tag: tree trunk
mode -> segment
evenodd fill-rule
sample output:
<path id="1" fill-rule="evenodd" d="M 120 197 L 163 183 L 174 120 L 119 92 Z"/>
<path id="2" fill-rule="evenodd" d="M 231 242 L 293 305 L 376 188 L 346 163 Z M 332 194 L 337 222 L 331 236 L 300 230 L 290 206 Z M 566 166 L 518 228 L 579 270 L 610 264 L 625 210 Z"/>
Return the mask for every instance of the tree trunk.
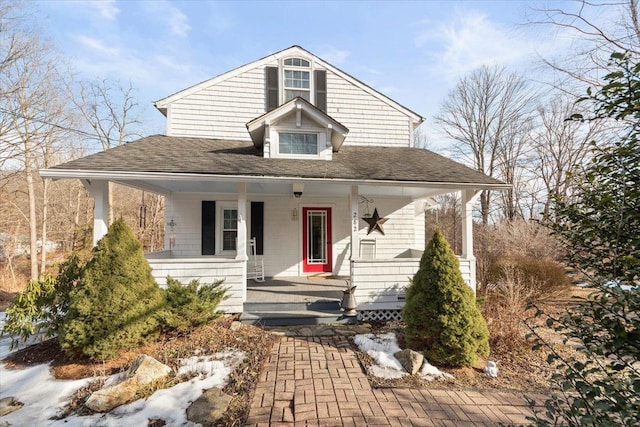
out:
<path id="1" fill-rule="evenodd" d="M 36 209 L 35 192 L 32 173 L 31 156 L 30 150 L 31 151 L 30 143 L 27 139 L 25 142 L 25 168 L 27 188 L 29 204 L 29 220 L 30 242 L 30 249 L 31 279 L 36 281 L 38 278 L 38 268 L 37 245 L 37 228 Z"/>
<path id="2" fill-rule="evenodd" d="M 42 217 L 41 238 L 42 242 L 41 251 L 41 261 L 40 272 L 43 274 L 46 270 L 46 260 L 47 250 L 46 246 L 47 240 L 47 232 L 48 210 L 48 201 L 49 189 L 51 182 L 49 179 L 43 179 L 43 200 Z"/>
<path id="3" fill-rule="evenodd" d="M 481 193 L 480 197 L 481 211 L 482 224 L 486 226 L 487 225 L 488 225 L 490 205 L 490 192 L 486 190 Z"/>

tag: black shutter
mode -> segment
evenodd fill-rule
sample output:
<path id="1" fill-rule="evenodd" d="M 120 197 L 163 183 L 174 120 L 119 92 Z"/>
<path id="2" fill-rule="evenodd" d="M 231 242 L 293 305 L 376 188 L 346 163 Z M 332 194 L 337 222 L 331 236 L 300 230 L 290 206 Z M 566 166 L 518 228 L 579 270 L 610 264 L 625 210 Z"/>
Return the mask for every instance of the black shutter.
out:
<path id="1" fill-rule="evenodd" d="M 270 111 L 278 107 L 279 103 L 279 99 L 278 71 L 278 67 L 266 67 L 266 112 Z"/>
<path id="2" fill-rule="evenodd" d="M 326 74 L 326 70 L 315 70 L 314 73 L 315 95 L 315 104 L 317 108 L 324 112 L 328 111 L 327 110 L 327 93 Z"/>
<path id="3" fill-rule="evenodd" d="M 264 255 L 264 245 L 263 241 L 264 231 L 264 202 L 251 202 L 251 219 L 250 236 L 251 238 L 256 237 L 256 255 Z"/>
<path id="4" fill-rule="evenodd" d="M 215 218 L 216 212 L 215 201 L 202 201 L 202 222 L 201 226 L 202 230 L 201 239 L 202 251 L 202 255 L 215 255 Z"/>

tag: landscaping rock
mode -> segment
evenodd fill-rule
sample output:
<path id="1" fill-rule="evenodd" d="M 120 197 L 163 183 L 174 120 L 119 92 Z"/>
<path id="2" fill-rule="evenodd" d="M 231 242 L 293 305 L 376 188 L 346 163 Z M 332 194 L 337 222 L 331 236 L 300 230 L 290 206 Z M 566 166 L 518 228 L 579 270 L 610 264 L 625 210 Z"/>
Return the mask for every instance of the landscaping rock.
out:
<path id="1" fill-rule="evenodd" d="M 412 375 L 416 374 L 420 369 L 424 360 L 423 354 L 414 351 L 410 349 L 406 349 L 395 353 L 394 356 L 400 363 L 405 371 Z"/>
<path id="2" fill-rule="evenodd" d="M 114 408 L 127 402 L 133 398 L 140 387 L 151 383 L 169 375 L 171 368 L 163 364 L 152 357 L 145 355 L 140 355 L 134 361 L 129 369 L 123 373 L 109 379 L 101 389 L 93 393 L 84 404 L 90 409 L 96 412 L 107 412 Z"/>
<path id="3" fill-rule="evenodd" d="M 242 328 L 242 323 L 237 321 L 233 321 L 230 326 L 230 330 L 233 331 L 237 331 Z"/>
<path id="4" fill-rule="evenodd" d="M 24 405 L 13 397 L 7 397 L 0 400 L 0 417 L 11 413 L 19 409 Z"/>
<path id="5" fill-rule="evenodd" d="M 207 390 L 187 408 L 186 412 L 188 420 L 194 423 L 204 425 L 210 425 L 214 424 L 224 415 L 232 399 L 232 397 L 222 392 L 221 388 L 212 388 Z"/>

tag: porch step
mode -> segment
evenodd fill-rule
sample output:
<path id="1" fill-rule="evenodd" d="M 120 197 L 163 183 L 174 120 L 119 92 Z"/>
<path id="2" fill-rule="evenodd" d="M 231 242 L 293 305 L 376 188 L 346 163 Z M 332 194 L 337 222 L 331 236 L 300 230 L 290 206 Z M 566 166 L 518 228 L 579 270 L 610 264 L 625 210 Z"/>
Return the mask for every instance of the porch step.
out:
<path id="1" fill-rule="evenodd" d="M 312 310 L 295 310 L 289 309 L 286 311 L 250 311 L 245 308 L 240 318 L 240 322 L 244 324 L 267 326 L 282 326 L 301 325 L 324 324 L 354 324 L 358 322 L 355 316 L 344 316 L 344 312 L 337 310 L 316 311 Z"/>
<path id="2" fill-rule="evenodd" d="M 271 312 L 310 311 L 316 311 L 320 312 L 340 310 L 340 301 L 328 299 L 326 300 L 320 300 L 305 302 L 244 302 L 244 312 Z"/>

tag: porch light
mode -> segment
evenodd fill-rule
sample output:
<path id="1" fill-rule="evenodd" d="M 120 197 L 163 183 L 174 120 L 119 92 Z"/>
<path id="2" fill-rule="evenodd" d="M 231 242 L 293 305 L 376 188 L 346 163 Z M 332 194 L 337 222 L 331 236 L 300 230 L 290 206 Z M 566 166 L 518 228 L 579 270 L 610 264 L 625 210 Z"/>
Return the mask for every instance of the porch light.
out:
<path id="1" fill-rule="evenodd" d="M 370 218 L 372 215 L 369 210 L 369 204 L 374 202 L 374 200 L 373 199 L 369 199 L 364 196 L 360 196 L 360 200 L 359 202 L 360 204 L 365 203 L 366 205 L 365 210 L 366 208 L 366 212 L 363 214 L 363 218 Z"/>
<path id="2" fill-rule="evenodd" d="M 301 198 L 303 192 L 304 186 L 304 184 L 298 183 L 294 183 L 293 186 L 293 194 L 295 198 Z"/>
<path id="3" fill-rule="evenodd" d="M 176 237 L 175 235 L 174 228 L 177 224 L 172 217 L 170 222 L 166 224 L 170 227 L 169 243 L 170 249 L 171 250 L 175 245 L 175 241 Z"/>
<path id="4" fill-rule="evenodd" d="M 298 219 L 298 209 L 294 207 L 291 213 L 291 218 L 294 222 L 295 221 Z"/>

